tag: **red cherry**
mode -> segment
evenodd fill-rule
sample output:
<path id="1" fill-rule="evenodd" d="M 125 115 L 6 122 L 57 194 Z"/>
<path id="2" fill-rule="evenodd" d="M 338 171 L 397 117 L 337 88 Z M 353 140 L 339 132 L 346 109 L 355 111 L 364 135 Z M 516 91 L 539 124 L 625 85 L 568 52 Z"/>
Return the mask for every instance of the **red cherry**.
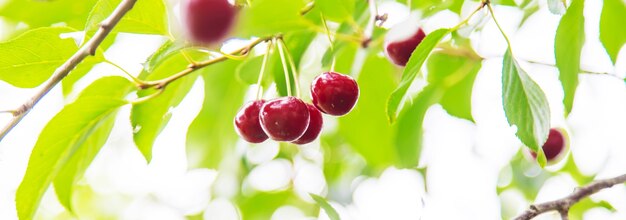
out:
<path id="1" fill-rule="evenodd" d="M 359 95 L 359 89 L 355 80 L 350 76 L 332 72 L 326 72 L 316 77 L 313 81 L 311 89 L 312 101 L 317 108 L 324 113 L 337 116 L 345 115 L 352 110 L 356 103 Z"/>
<path id="2" fill-rule="evenodd" d="M 310 118 L 308 127 L 304 134 L 299 138 L 291 142 L 293 143 L 303 145 L 301 144 L 306 144 L 311 142 L 315 140 L 319 135 L 321 131 L 323 124 L 323 120 L 321 112 L 314 106 L 310 104 L 306 104 L 309 112 Z"/>
<path id="3" fill-rule="evenodd" d="M 203 44 L 213 44 L 218 43 L 225 38 L 232 27 L 237 13 L 236 7 L 228 2 L 228 0 L 183 0 L 183 3 L 181 4 L 182 16 L 187 32 L 193 42 Z"/>
<path id="4" fill-rule="evenodd" d="M 237 114 L 234 121 L 235 126 L 236 130 L 241 137 L 245 140 L 251 143 L 260 143 L 268 139 L 267 135 L 262 129 L 259 120 L 259 113 L 261 108 L 265 102 L 264 100 L 256 100 L 245 105 Z"/>
<path id="5" fill-rule="evenodd" d="M 567 150 L 567 142 L 566 138 L 560 129 L 552 128 L 549 133 L 549 135 L 547 140 L 542 147 L 545 154 L 546 158 L 549 163 L 554 163 L 558 162 L 560 158 Z M 531 155 L 536 159 L 536 153 L 531 151 Z"/>
<path id="6" fill-rule="evenodd" d="M 395 64 L 401 66 L 405 66 L 413 52 L 426 36 L 425 32 L 419 26 L 417 18 L 412 15 L 409 19 L 392 27 L 386 34 L 384 47 L 386 56 Z"/>
<path id="7" fill-rule="evenodd" d="M 292 141 L 297 139 L 305 133 L 309 123 L 309 111 L 306 104 L 300 99 L 293 97 L 283 97 L 269 101 L 264 104 L 260 111 L 260 118 L 261 126 L 265 132 L 272 139 L 278 141 Z"/>

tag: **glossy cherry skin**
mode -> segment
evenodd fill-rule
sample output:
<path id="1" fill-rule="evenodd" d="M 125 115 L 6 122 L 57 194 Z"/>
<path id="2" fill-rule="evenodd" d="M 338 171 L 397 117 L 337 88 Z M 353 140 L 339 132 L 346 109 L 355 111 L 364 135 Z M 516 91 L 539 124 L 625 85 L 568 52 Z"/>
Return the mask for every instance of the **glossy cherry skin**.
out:
<path id="1" fill-rule="evenodd" d="M 356 82 L 352 77 L 334 72 L 326 72 L 314 78 L 311 88 L 312 103 L 322 112 L 330 115 L 339 116 L 344 115 L 351 111 L 357 102 L 359 94 L 359 88 Z"/>
<path id="2" fill-rule="evenodd" d="M 401 66 L 406 66 L 409 59 L 413 52 L 422 41 L 426 35 L 423 29 L 419 28 L 412 36 L 403 40 L 397 41 L 385 42 L 385 52 L 388 58 L 395 64 Z"/>
<path id="3" fill-rule="evenodd" d="M 311 142 L 315 140 L 319 135 L 321 131 L 323 124 L 323 120 L 321 112 L 314 106 L 310 104 L 306 104 L 308 109 L 310 118 L 308 127 L 304 134 L 299 138 L 291 142 L 293 143 L 303 145 L 301 144 L 306 144 Z"/>
<path id="4" fill-rule="evenodd" d="M 278 141 L 292 141 L 297 139 L 305 133 L 309 123 L 309 111 L 306 104 L 300 99 L 293 97 L 283 97 L 278 99 L 270 100 L 264 104 L 260 111 L 260 118 L 261 126 L 265 132 L 272 139 Z"/>
<path id="5" fill-rule="evenodd" d="M 261 108 L 265 102 L 264 100 L 257 100 L 252 102 L 248 103 L 243 107 L 240 110 L 237 114 L 234 120 L 235 127 L 237 132 L 242 138 L 248 142 L 253 143 L 259 143 L 263 142 L 268 139 L 268 137 L 261 127 L 259 119 L 259 113 Z"/>
<path id="6" fill-rule="evenodd" d="M 226 37 L 233 25 L 238 11 L 234 5 L 230 4 L 228 0 L 183 0 L 181 7 L 182 13 L 181 13 L 186 31 L 193 43 L 207 45 L 219 43 Z"/>
<path id="7" fill-rule="evenodd" d="M 553 163 L 558 162 L 561 156 L 566 152 L 568 147 L 567 139 L 560 129 L 552 128 L 550 130 L 548 138 L 546 142 L 542 147 L 545 154 L 546 158 L 549 163 Z M 531 151 L 531 155 L 536 159 L 536 153 Z"/>

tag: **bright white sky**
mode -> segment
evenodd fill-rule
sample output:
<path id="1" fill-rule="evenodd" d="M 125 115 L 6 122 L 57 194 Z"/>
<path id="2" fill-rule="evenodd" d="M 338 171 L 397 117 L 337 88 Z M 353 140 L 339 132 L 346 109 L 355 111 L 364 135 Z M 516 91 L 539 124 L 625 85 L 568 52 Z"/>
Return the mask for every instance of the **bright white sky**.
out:
<path id="1" fill-rule="evenodd" d="M 485 18 L 483 31 L 471 34 L 472 44 L 480 55 L 487 58 L 476 80 L 472 99 L 475 124 L 451 117 L 438 105 L 429 108 L 425 124 L 425 144 L 422 162 L 428 165 L 427 183 L 419 172 L 389 168 L 378 178 L 359 178 L 339 184 L 341 190 L 331 197 L 348 199 L 331 202 L 344 219 L 364 220 L 375 219 L 501 219 L 501 203 L 514 212 L 524 209 L 528 205 L 519 191 L 507 191 L 497 196 L 496 188 L 501 170 L 508 171 L 507 164 L 521 145 L 514 135 L 515 129 L 508 127 L 501 104 L 501 58 L 507 45 L 490 18 Z M 98 195 L 100 211 L 124 219 L 184 219 L 184 215 L 205 211 L 205 219 L 238 219 L 237 209 L 227 200 L 240 188 L 233 182 L 235 177 L 225 172 L 220 175 L 214 170 L 203 169 L 187 170 L 184 149 L 186 129 L 200 109 L 203 98 L 203 81 L 199 80 L 179 107 L 171 110 L 173 117 L 156 142 L 152 163 L 147 165 L 133 145 L 131 128 L 128 122 L 129 108 L 125 107 L 121 112 L 113 134 L 90 168 L 81 184 L 89 184 Z M 551 106 L 553 126 L 566 127 L 572 139 L 571 149 L 577 164 L 584 173 L 598 173 L 601 178 L 626 173 L 626 115 L 626 89 L 622 80 L 610 76 L 582 75 L 573 111 L 567 120 L 562 117 L 562 93 L 555 68 L 521 62 L 522 67 L 535 79 L 546 93 Z M 288 187 L 291 182 L 295 190 L 304 200 L 309 201 L 308 192 L 323 194 L 329 190 L 321 169 L 323 158 L 318 142 L 303 147 L 293 162 L 275 158 L 278 153 L 277 143 L 269 141 L 253 148 L 242 142 L 236 148 L 257 166 L 246 179 L 242 191 L 269 191 Z M 31 149 L 44 125 L 64 104 L 60 88 L 55 88 L 0 145 L 0 219 L 16 219 L 14 193 L 23 176 Z M 530 18 L 520 30 L 516 29 L 523 13 L 515 8 L 495 6 L 497 16 L 512 40 L 514 53 L 519 59 L 553 63 L 554 34 L 560 17 L 549 13 L 545 1 L 539 1 L 542 9 Z M 588 0 L 585 5 L 586 44 L 583 49 L 582 69 L 609 73 L 623 77 L 626 72 L 626 55 L 623 49 L 617 67 L 613 68 L 598 38 L 598 22 L 602 1 Z M 140 63 L 163 42 L 162 38 L 120 34 L 119 41 L 106 52 L 106 57 L 134 73 L 140 72 Z M 613 214 L 601 209 L 590 210 L 584 219 L 626 219 L 626 187 L 621 186 L 606 190 L 594 196 L 611 202 L 618 211 Z M 546 201 L 571 193 L 576 183 L 567 175 L 559 175 L 549 180 L 540 191 L 537 200 Z M 37 89 L 18 89 L 0 81 L 0 109 L 9 109 L 19 105 L 34 93 Z M 427 33 L 441 27 L 452 27 L 461 20 L 452 12 L 443 11 L 423 22 Z M 405 6 L 393 2 L 379 1 L 379 10 L 389 13 L 388 26 L 401 21 L 409 14 Z M 46 219 L 54 217 L 63 211 L 52 191 L 43 200 L 39 215 Z M 291 206 L 285 206 L 275 211 L 272 220 L 293 219 L 316 219 Z M 94 69 L 78 86 L 83 86 L 103 75 L 122 75 L 119 71 L 104 64 Z M 466 1 L 463 17 L 476 7 L 472 1 Z M 301 63 L 304 69 L 320 69 L 317 63 Z M 333 119 L 325 118 L 327 130 L 332 130 Z M 9 115 L 0 115 L 0 125 L 9 120 Z M 322 56 L 319 51 L 309 51 L 312 58 Z M 212 186 L 217 193 L 210 197 L 197 195 L 209 194 Z M 543 219 L 558 219 L 557 215 L 545 215 Z M 322 37 L 315 43 L 326 45 Z M 225 163 L 238 163 L 228 157 Z M 319 219 L 328 219 L 321 211 Z M 479 19 L 473 19 L 471 23 L 480 23 Z M 0 29 L 6 25 L 0 20 Z M 499 181 L 506 181 L 506 174 Z"/>

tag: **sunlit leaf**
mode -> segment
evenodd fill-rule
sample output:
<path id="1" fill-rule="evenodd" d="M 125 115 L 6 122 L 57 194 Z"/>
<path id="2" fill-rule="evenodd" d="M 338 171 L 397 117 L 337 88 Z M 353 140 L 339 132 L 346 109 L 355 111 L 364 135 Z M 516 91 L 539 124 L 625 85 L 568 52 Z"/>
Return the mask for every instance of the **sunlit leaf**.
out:
<path id="1" fill-rule="evenodd" d="M 438 85 L 445 90 L 439 102 L 448 113 L 454 116 L 472 121 L 474 121 L 472 116 L 471 105 L 472 92 L 475 78 L 481 66 L 481 60 L 477 58 L 472 58 L 464 56 L 452 55 L 441 52 L 435 52 L 430 57 L 427 65 L 428 69 L 428 79 L 429 83 Z"/>
<path id="2" fill-rule="evenodd" d="M 179 104 L 191 88 L 197 77 L 197 73 L 193 73 L 168 84 L 163 93 L 147 101 L 133 106 L 131 112 L 131 123 L 134 129 L 133 139 L 138 148 L 147 160 L 150 161 L 152 156 L 152 147 L 157 136 L 169 121 L 171 114 L 171 110 Z M 153 71 L 147 75 L 146 79 L 151 80 L 155 80 L 162 79 L 183 70 L 189 64 L 182 55 L 178 54 L 166 60 Z M 149 89 L 139 91 L 137 96 L 142 97 L 152 94 L 157 91 Z"/>
<path id="3" fill-rule="evenodd" d="M 424 39 L 413 52 L 404 70 L 400 83 L 388 99 L 387 110 L 387 116 L 390 122 L 394 122 L 397 116 L 398 108 L 418 73 L 431 52 L 434 49 L 441 39 L 449 33 L 449 29 L 439 29 L 427 35 Z"/>
<path id="4" fill-rule="evenodd" d="M 316 202 L 325 212 L 328 216 L 330 220 L 340 220 L 339 214 L 337 212 L 328 202 L 325 198 L 321 197 L 321 196 L 310 193 L 309 195 L 313 198 Z"/>
<path id="5" fill-rule="evenodd" d="M 244 8 L 241 12 L 241 20 L 238 32 L 241 37 L 262 36 L 279 33 L 287 33 L 305 29 L 310 27 L 311 23 L 307 23 L 307 21 L 304 17 L 300 15 L 300 11 L 305 7 L 304 1 L 298 0 L 257 0 L 252 2 L 252 6 Z"/>
<path id="6" fill-rule="evenodd" d="M 257 84 L 260 73 L 260 70 L 264 59 L 264 55 L 259 55 L 261 56 L 250 57 L 245 60 L 239 65 L 237 67 L 235 71 L 237 79 L 240 82 L 249 85 Z M 267 62 L 265 72 L 261 83 L 265 89 L 270 83 L 272 78 L 270 70 L 274 68 L 270 65 L 274 64 L 273 62 L 269 62 L 269 55 L 268 58 L 268 64 Z"/>
<path id="7" fill-rule="evenodd" d="M 405 3 L 410 1 L 411 5 L 411 9 L 416 9 L 421 10 L 424 14 L 426 16 L 432 15 L 440 11 L 448 9 L 456 13 L 460 13 L 464 0 L 423 0 L 419 1 L 413 0 L 402 0 L 399 2 Z M 500 2 L 504 1 L 507 2 L 511 0 L 500 0 Z"/>
<path id="8" fill-rule="evenodd" d="M 237 198 L 237 203 L 239 207 L 241 214 L 241 219 L 249 219 L 258 220 L 271 219 L 272 215 L 275 211 L 277 209 L 285 204 L 289 201 L 293 205 L 295 197 L 292 191 L 288 190 L 282 190 L 284 191 L 272 192 L 256 192 L 251 195 L 247 195 Z"/>
<path id="9" fill-rule="evenodd" d="M 617 60 L 617 57 L 620 50 L 626 42 L 626 29 L 622 27 L 626 18 L 626 4 L 621 0 L 605 0 L 602 11 L 600 21 L 600 39 L 611 59 L 614 64 Z"/>
<path id="10" fill-rule="evenodd" d="M 346 115 L 339 118 L 339 133 L 353 149 L 361 155 L 372 166 L 377 167 L 383 167 L 395 163 L 396 159 L 396 151 L 393 147 L 394 128 L 387 120 L 385 114 L 385 105 L 386 99 L 396 85 L 394 74 L 395 67 L 385 58 L 378 56 L 372 55 L 366 59 L 357 80 L 360 90 L 359 98 L 356 105 L 352 111 Z M 355 61 L 348 61 L 351 63 Z"/>
<path id="11" fill-rule="evenodd" d="M 168 17 L 165 5 L 163 0 L 142 0 L 137 2 L 134 6 L 120 21 L 113 29 L 114 32 L 123 32 L 145 34 L 150 34 L 169 35 L 168 26 Z M 99 27 L 99 24 L 109 16 L 122 1 L 123 0 L 99 0 L 93 8 L 89 15 L 85 29 L 89 36 L 96 32 Z"/>
<path id="12" fill-rule="evenodd" d="M 120 77 L 108 77 L 95 82 L 83 92 L 77 100 L 60 111 L 46 126 L 41 133 L 33 149 L 25 176 L 17 191 L 16 200 L 19 219 L 31 219 L 35 212 L 43 195 L 50 184 L 60 172 L 64 174 L 57 179 L 64 184 L 69 184 L 61 193 L 63 204 L 69 204 L 70 195 L 67 189 L 84 171 L 93 158 L 79 158 L 81 165 L 72 165 L 74 156 L 81 155 L 75 153 L 83 148 L 89 148 L 88 151 L 98 151 L 104 141 L 107 131 L 110 131 L 110 127 L 104 125 L 108 119 L 112 117 L 118 108 L 127 103 L 121 96 L 133 85 L 125 79 Z"/>
<path id="13" fill-rule="evenodd" d="M 517 127 L 517 136 L 521 142 L 534 151 L 538 151 L 545 142 L 547 138 L 550 127 L 550 110 L 545 95 L 539 86 L 522 70 L 514 59 L 510 51 L 508 49 L 504 57 L 502 75 L 502 96 L 505 113 L 508 123 Z M 539 156 L 543 152 L 539 152 Z"/>
<path id="14" fill-rule="evenodd" d="M 555 42 L 555 53 L 556 65 L 559 70 L 559 78 L 564 90 L 564 102 L 566 114 L 570 112 L 572 108 L 576 89 L 578 84 L 578 75 L 580 71 L 580 62 L 582 47 L 585 40 L 584 23 L 583 10 L 584 4 L 584 0 L 574 0 L 561 20 L 556 33 Z"/>
<path id="15" fill-rule="evenodd" d="M 177 41 L 167 41 L 161 45 L 157 51 L 151 55 L 143 65 L 145 72 L 152 72 L 161 64 L 166 60 L 172 56 L 176 54 L 181 52 L 184 47 L 184 43 Z"/>
<path id="16" fill-rule="evenodd" d="M 75 32 L 75 30 L 67 27 L 49 27 L 47 28 L 40 28 L 31 30 L 7 42 L 0 43 L 0 75 L 0 79 L 13 85 L 19 87 L 30 88 L 35 87 L 46 81 L 53 73 L 60 66 L 76 52 L 78 48 L 75 42 L 72 38 L 66 38 L 62 39 L 60 35 L 64 33 Z M 73 74 L 81 74 L 87 71 L 97 62 L 103 59 L 102 54 L 97 54 L 97 56 L 90 58 L 83 64 L 73 71 Z"/>
<path id="17" fill-rule="evenodd" d="M 92 132 L 78 148 L 69 159 L 60 171 L 54 180 L 55 191 L 61 204 L 69 210 L 73 209 L 72 201 L 73 189 L 75 184 L 82 176 L 108 138 L 115 122 L 114 112 L 108 117 L 99 122 L 99 127 Z M 106 77 L 96 81 L 82 92 L 77 102 L 88 97 L 105 97 L 121 99 L 125 97 L 133 86 L 127 79 L 120 77 Z"/>
<path id="18" fill-rule="evenodd" d="M 355 8 L 355 0 L 315 0 L 315 7 L 319 7 L 321 13 L 323 13 L 326 18 L 333 21 L 340 22 L 344 21 L 347 19 L 351 19 Z"/>
<path id="19" fill-rule="evenodd" d="M 247 86 L 238 81 L 233 73 L 235 69 L 240 62 L 228 61 L 205 68 L 203 76 L 204 84 L 204 100 L 202 109 L 189 127 L 187 135 L 187 155 L 189 167 L 196 167 L 219 168 L 221 160 L 225 155 L 233 150 L 237 139 L 237 135 L 233 124 L 234 118 L 239 108 L 244 105 L 243 99 Z"/>
<path id="20" fill-rule="evenodd" d="M 429 85 L 424 88 L 412 101 L 400 114 L 396 123 L 397 129 L 395 139 L 395 143 L 397 154 L 401 167 L 412 168 L 417 167 L 421 153 L 423 137 L 423 122 L 426 112 L 430 106 L 438 102 L 442 96 L 443 90 L 437 85 Z"/>
<path id="21" fill-rule="evenodd" d="M 63 22 L 69 26 L 76 29 L 83 29 L 87 16 L 97 0 L 53 0 L 47 1 L 25 0 L 10 0 L 3 7 L 0 2 L 0 16 L 16 22 L 24 22 L 32 28 L 40 27 L 44 27 Z"/>

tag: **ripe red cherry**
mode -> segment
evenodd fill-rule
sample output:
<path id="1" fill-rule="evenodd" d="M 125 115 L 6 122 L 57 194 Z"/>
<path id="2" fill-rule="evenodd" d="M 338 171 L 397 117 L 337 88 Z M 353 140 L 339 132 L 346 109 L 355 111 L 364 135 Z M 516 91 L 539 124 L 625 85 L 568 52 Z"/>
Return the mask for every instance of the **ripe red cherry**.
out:
<path id="1" fill-rule="evenodd" d="M 305 133 L 309 123 L 309 111 L 306 104 L 300 99 L 293 97 L 283 97 L 269 101 L 264 104 L 260 111 L 260 118 L 261 126 L 265 132 L 272 139 L 278 141 L 292 141 L 297 139 Z"/>
<path id="2" fill-rule="evenodd" d="M 315 140 L 319 135 L 321 131 L 323 124 L 323 120 L 321 112 L 314 106 L 310 104 L 306 104 L 308 109 L 310 118 L 308 127 L 304 134 L 299 138 L 294 141 L 292 141 L 292 143 L 299 144 L 306 144 L 311 142 Z"/>
<path id="3" fill-rule="evenodd" d="M 345 115 L 352 110 L 356 103 L 359 95 L 359 89 L 355 80 L 350 76 L 332 72 L 326 72 L 314 78 L 311 89 L 312 102 L 318 109 L 324 113 L 337 116 Z"/>
<path id="4" fill-rule="evenodd" d="M 409 19 L 392 27 L 387 33 L 385 37 L 384 51 L 387 57 L 395 64 L 401 66 L 405 66 L 414 50 L 422 41 L 426 35 L 422 28 L 419 27 L 418 18 L 414 16 L 410 16 Z"/>
<path id="5" fill-rule="evenodd" d="M 234 121 L 235 126 L 236 130 L 241 137 L 245 140 L 251 143 L 260 143 L 268 139 L 267 135 L 262 129 L 259 120 L 259 113 L 261 108 L 265 102 L 264 100 L 256 100 L 245 105 L 237 114 Z"/>
<path id="6" fill-rule="evenodd" d="M 181 7 L 183 21 L 185 25 L 186 31 L 192 42 L 207 45 L 218 43 L 225 38 L 233 25 L 237 12 L 235 6 L 229 3 L 228 0 L 183 0 Z"/>
<path id="7" fill-rule="evenodd" d="M 546 157 L 548 163 L 553 164 L 560 161 L 561 157 L 566 153 L 568 146 L 568 141 L 562 130 L 554 128 L 550 129 L 548 138 L 546 142 L 542 147 Z M 531 154 L 535 160 L 537 156 L 535 152 L 531 152 Z"/>

